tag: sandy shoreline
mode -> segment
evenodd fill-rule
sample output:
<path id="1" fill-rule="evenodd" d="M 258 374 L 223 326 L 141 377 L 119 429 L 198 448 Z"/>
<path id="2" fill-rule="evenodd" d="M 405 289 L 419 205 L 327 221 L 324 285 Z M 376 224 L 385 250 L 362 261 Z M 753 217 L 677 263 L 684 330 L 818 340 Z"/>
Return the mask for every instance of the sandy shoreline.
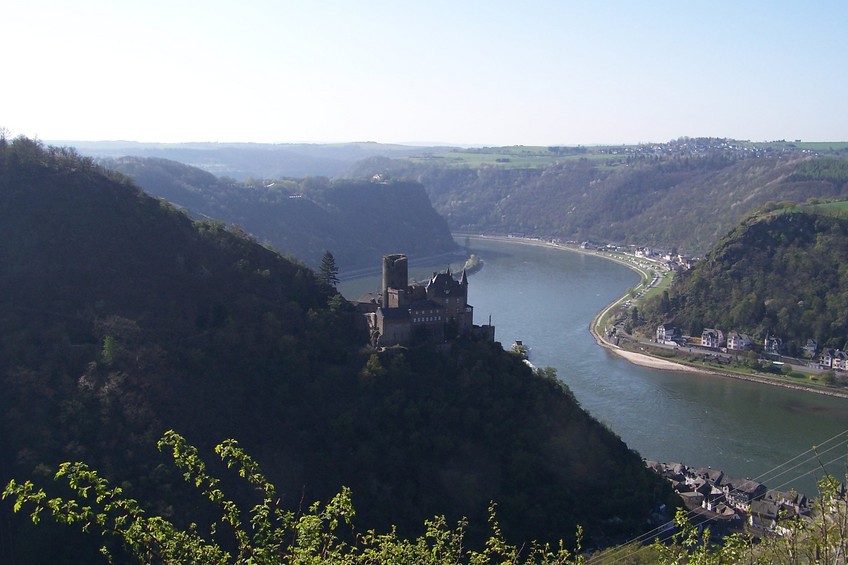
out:
<path id="1" fill-rule="evenodd" d="M 607 349 L 636 365 L 662 370 L 684 371 L 693 372 L 706 372 L 697 368 L 644 354 L 626 350 L 616 347 L 607 347 Z"/>
<path id="2" fill-rule="evenodd" d="M 633 364 L 655 369 L 685 372 L 693 372 L 709 375 L 730 378 L 829 396 L 848 399 L 848 391 L 840 391 L 808 386 L 777 380 L 773 378 L 700 368 L 644 354 L 623 349 L 604 340 L 595 330 L 596 320 L 619 301 L 616 300 L 600 312 L 590 323 L 589 330 L 598 345 L 624 358 Z M 507 241 L 522 245 L 530 245 L 547 247 L 572 252 L 587 254 L 611 261 L 633 268 L 625 262 L 615 260 L 600 254 L 583 251 L 575 248 L 551 243 L 542 240 L 514 237 L 465 234 L 455 234 L 455 237 L 465 237 L 483 239 Z"/>

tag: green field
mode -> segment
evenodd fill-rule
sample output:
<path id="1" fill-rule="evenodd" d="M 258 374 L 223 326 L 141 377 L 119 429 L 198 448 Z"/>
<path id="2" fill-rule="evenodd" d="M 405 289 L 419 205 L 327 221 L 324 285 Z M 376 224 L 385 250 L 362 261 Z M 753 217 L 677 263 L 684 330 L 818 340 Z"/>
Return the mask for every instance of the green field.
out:
<path id="1" fill-rule="evenodd" d="M 817 213 L 843 216 L 842 215 L 848 214 L 848 200 L 842 200 L 811 205 L 808 207 Z"/>
<path id="2" fill-rule="evenodd" d="M 775 142 L 758 142 L 750 143 L 751 146 L 763 148 L 768 147 L 780 148 L 781 147 L 794 147 L 798 149 L 814 151 L 824 154 L 830 152 L 843 152 L 848 150 L 848 142 L 844 141 L 836 142 L 807 142 L 799 141 L 793 142 L 777 141 Z"/>
<path id="3" fill-rule="evenodd" d="M 484 166 L 492 166 L 502 168 L 535 168 L 542 167 L 565 161 L 577 160 L 583 158 L 598 162 L 617 163 L 626 157 L 620 154 L 610 154 L 602 152 L 605 148 L 564 147 L 554 150 L 541 146 L 509 146 L 507 147 L 496 147 L 457 149 L 441 152 L 434 152 L 407 158 L 416 163 L 430 163 L 451 167 L 467 167 L 474 168 Z"/>
<path id="4" fill-rule="evenodd" d="M 405 158 L 417 164 L 430 163 L 445 167 L 464 167 L 475 168 L 485 166 L 491 166 L 501 168 L 536 168 L 548 166 L 560 162 L 587 159 L 603 166 L 613 167 L 623 164 L 631 157 L 642 158 L 653 156 L 654 147 L 667 144 L 649 144 L 643 145 L 569 146 L 527 146 L 521 145 L 497 147 L 434 149 L 421 154 Z M 769 142 L 750 142 L 742 141 L 732 142 L 738 147 L 746 147 L 752 149 L 766 149 L 795 152 L 805 151 L 818 153 L 822 155 L 836 155 L 848 152 L 848 142 L 790 142 L 782 140 Z"/>

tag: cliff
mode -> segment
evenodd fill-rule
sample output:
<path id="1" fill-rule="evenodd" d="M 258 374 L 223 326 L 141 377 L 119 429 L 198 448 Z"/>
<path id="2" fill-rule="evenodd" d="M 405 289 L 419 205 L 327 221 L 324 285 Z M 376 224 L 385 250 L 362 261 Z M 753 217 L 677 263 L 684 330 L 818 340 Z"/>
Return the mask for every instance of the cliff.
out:
<path id="1" fill-rule="evenodd" d="M 130 176 L 146 192 L 185 208 L 190 214 L 237 225 L 253 236 L 283 253 L 302 260 L 316 268 L 326 250 L 332 251 L 343 276 L 345 270 L 377 265 L 382 255 L 402 250 L 418 256 L 430 256 L 453 252 L 456 248 L 445 220 L 434 210 L 422 184 L 410 181 L 377 182 L 373 181 L 333 180 L 322 177 L 294 179 L 250 180 L 243 182 L 217 177 L 201 169 L 158 158 L 123 157 L 102 162 L 108 167 Z"/>

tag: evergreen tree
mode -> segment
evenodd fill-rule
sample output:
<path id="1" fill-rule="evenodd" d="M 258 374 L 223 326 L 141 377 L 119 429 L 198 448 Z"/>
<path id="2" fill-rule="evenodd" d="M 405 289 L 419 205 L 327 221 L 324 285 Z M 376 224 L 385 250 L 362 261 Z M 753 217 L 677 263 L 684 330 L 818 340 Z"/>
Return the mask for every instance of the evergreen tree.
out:
<path id="1" fill-rule="evenodd" d="M 330 251 L 326 251 L 322 259 L 320 267 L 319 279 L 325 284 L 334 288 L 339 283 L 338 274 L 339 271 L 333 255 Z"/>

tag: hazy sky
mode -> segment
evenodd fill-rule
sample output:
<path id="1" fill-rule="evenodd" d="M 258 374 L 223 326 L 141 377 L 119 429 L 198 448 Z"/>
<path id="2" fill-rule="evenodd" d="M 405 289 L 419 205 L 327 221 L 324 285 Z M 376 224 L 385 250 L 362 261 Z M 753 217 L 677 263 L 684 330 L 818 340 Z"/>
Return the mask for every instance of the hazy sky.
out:
<path id="1" fill-rule="evenodd" d="M 321 0 L 202 0 L 3 0 L 0 15 L 4 51 L 0 76 L 0 128 L 46 140 L 323 142 L 360 141 L 506 145 L 629 143 L 665 141 L 682 136 L 708 136 L 755 140 L 794 139 L 826 141 L 848 140 L 848 1 L 605 1 Z"/>

